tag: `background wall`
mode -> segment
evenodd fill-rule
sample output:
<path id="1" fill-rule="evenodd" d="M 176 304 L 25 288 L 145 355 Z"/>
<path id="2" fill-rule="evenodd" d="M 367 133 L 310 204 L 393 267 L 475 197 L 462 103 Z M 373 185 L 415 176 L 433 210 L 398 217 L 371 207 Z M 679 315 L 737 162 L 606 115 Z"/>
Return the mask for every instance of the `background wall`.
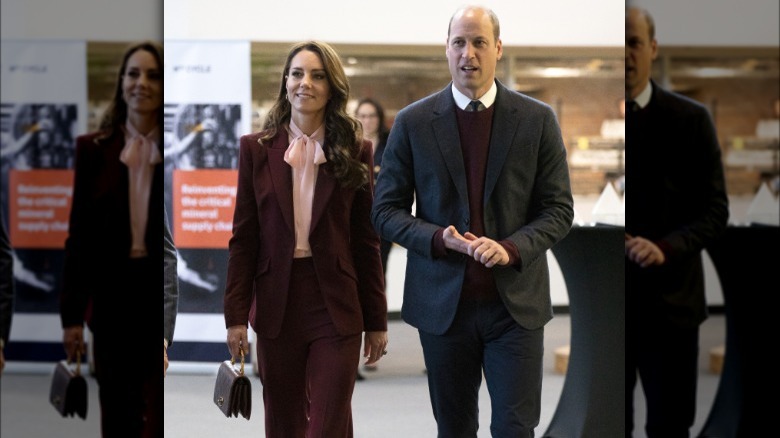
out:
<path id="1" fill-rule="evenodd" d="M 449 0 L 399 0 L 379 2 L 368 2 L 364 0 L 340 0 L 336 2 L 326 2 L 315 0 L 298 0 L 292 8 L 289 2 L 233 0 L 223 1 L 218 4 L 207 0 L 166 0 L 164 26 L 166 39 L 190 38 L 199 39 L 248 39 L 260 41 L 295 41 L 311 38 L 322 39 L 332 43 L 423 44 L 444 44 L 448 22 L 455 9 L 466 2 Z M 623 0 L 598 0 L 585 2 L 577 0 L 535 1 L 498 0 L 489 2 L 477 2 L 493 8 L 504 25 L 501 32 L 505 45 L 555 46 L 598 46 L 623 45 L 623 27 L 614 25 L 623 21 Z"/>
<path id="2" fill-rule="evenodd" d="M 3 0 L 0 4 L 2 12 L 0 16 L 0 34 L 2 38 L 69 39 L 101 41 L 132 41 L 142 39 L 162 40 L 162 1 L 158 0 L 70 0 L 66 1 L 46 0 Z"/>
<path id="3" fill-rule="evenodd" d="M 646 8 L 656 19 L 656 32 L 659 45 L 722 46 L 777 46 L 780 36 L 778 21 L 780 14 L 780 3 L 776 0 L 749 0 L 738 2 L 731 0 L 701 0 L 687 1 L 663 0 L 631 0 L 626 3 Z"/>

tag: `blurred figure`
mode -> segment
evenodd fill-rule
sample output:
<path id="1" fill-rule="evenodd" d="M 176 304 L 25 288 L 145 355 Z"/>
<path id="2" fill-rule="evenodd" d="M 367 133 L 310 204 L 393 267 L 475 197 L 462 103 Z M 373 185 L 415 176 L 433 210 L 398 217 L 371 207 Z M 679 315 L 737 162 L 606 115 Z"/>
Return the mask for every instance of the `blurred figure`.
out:
<path id="1" fill-rule="evenodd" d="M 621 99 L 618 104 L 621 118 L 617 119 L 605 119 L 602 123 L 600 131 L 601 137 L 610 139 L 625 140 L 625 125 L 626 103 L 625 99 Z"/>
<path id="2" fill-rule="evenodd" d="M 760 138 L 775 139 L 780 138 L 780 97 L 773 102 L 774 118 L 770 119 L 762 119 L 758 121 L 756 128 L 756 136 Z"/>
<path id="3" fill-rule="evenodd" d="M 162 145 L 163 57 L 161 45 L 151 42 L 143 42 L 129 47 L 123 57 L 112 101 L 103 118 L 98 131 L 77 138 L 73 197 L 63 270 L 63 288 L 60 311 L 65 351 L 70 360 L 85 352 L 83 325 L 85 321 L 93 333 L 95 371 L 99 389 L 102 437 L 163 437 L 163 377 L 159 373 L 159 351 L 160 307 L 165 307 L 164 288 L 164 229 L 158 222 L 164 217 Z"/>
<path id="4" fill-rule="evenodd" d="M 426 365 L 431 402 L 440 437 L 476 437 L 479 424 L 479 390 L 484 379 L 489 389 L 492 413 L 490 428 L 493 437 L 532 438 L 540 419 L 543 366 L 544 325 L 553 318 L 546 252 L 569 232 L 573 218 L 573 205 L 566 152 L 556 116 L 550 106 L 507 88 L 494 76 L 503 52 L 498 19 L 493 11 L 473 5 L 458 9 L 451 18 L 446 41 L 446 55 L 452 80 L 444 89 L 402 109 L 394 121 L 382 162 L 371 219 L 381 236 L 408 249 L 402 316 L 406 322 L 418 329 Z"/>
<path id="5" fill-rule="evenodd" d="M 177 260 L 177 251 L 174 245 L 168 221 L 167 210 L 164 209 L 164 269 L 163 273 L 164 277 L 164 309 L 163 313 L 164 319 L 164 377 L 166 373 L 169 365 L 167 352 L 168 348 L 172 343 L 178 309 L 178 295 Z"/>
<path id="6" fill-rule="evenodd" d="M 10 244 L 10 240 L 8 235 L 3 212 L 0 209 L 0 376 L 5 366 L 4 347 L 8 341 L 13 314 L 15 291 L 13 279 L 13 250 Z"/>
<path id="7" fill-rule="evenodd" d="M 625 86 L 628 111 L 626 121 L 627 148 L 626 177 L 631 193 L 630 201 L 626 204 L 626 322 L 626 407 L 627 437 L 633 429 L 633 397 L 638 377 L 641 381 L 647 408 L 645 429 L 649 438 L 687 437 L 695 419 L 698 370 L 699 325 L 707 318 L 701 251 L 726 230 L 728 207 L 720 149 L 715 129 L 707 109 L 699 103 L 661 88 L 650 77 L 652 63 L 657 55 L 654 21 L 647 11 L 630 6 L 626 11 Z"/>
<path id="8" fill-rule="evenodd" d="M 377 234 L 369 221 L 373 195 L 371 146 L 361 138 L 359 122 L 345 112 L 350 87 L 338 54 L 326 43 L 311 41 L 294 45 L 287 57 L 278 93 L 261 132 L 241 136 L 237 191 L 224 302 L 228 349 L 233 359 L 248 354 L 248 320 L 257 334 L 257 354 L 265 411 L 266 437 L 312 437 L 345 438 L 353 435 L 351 403 L 361 346 L 361 332 L 365 332 L 363 354 L 367 363 L 376 363 L 387 350 L 387 308 Z"/>
<path id="9" fill-rule="evenodd" d="M 384 110 L 380 103 L 374 99 L 370 98 L 363 98 L 358 103 L 355 113 L 356 118 L 361 122 L 363 129 L 363 137 L 372 143 L 374 164 L 373 171 L 374 184 L 381 168 L 381 162 L 389 131 L 386 126 Z M 380 240 L 381 259 L 384 275 L 387 271 L 387 264 L 389 253 L 392 247 L 392 242 L 385 239 Z M 367 371 L 374 371 L 378 368 L 376 364 L 371 365 L 366 364 L 363 368 Z M 357 380 L 363 380 L 363 376 L 359 374 Z"/>

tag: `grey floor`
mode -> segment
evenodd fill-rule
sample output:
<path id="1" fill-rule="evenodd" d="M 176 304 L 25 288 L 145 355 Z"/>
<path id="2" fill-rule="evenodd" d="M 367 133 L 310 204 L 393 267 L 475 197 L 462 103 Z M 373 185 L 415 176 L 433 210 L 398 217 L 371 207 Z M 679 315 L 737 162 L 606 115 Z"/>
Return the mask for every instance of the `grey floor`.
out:
<path id="1" fill-rule="evenodd" d="M 416 331 L 401 321 L 392 321 L 389 328 L 390 351 L 375 372 L 365 374 L 367 379 L 357 383 L 353 399 L 355 437 L 388 438 L 436 437 L 436 430 L 429 403 L 422 355 Z M 4 438 L 67 437 L 99 437 L 97 390 L 94 380 L 90 378 L 90 406 L 87 420 L 59 417 L 47 401 L 50 379 L 47 367 L 26 367 L 11 363 L 0 379 L 0 436 Z M 254 404 L 251 420 L 224 417 L 211 400 L 217 364 L 213 364 L 213 373 L 171 372 L 165 380 L 165 436 L 180 438 L 231 436 L 263 437 L 263 417 L 259 378 L 253 376 Z M 552 418 L 565 378 L 554 371 L 554 349 L 569 343 L 569 319 L 567 315 L 558 315 L 547 325 L 545 336 L 545 374 L 543 383 L 542 412 L 537 435 L 542 435 Z M 700 430 L 705 420 L 717 388 L 718 376 L 709 372 L 709 349 L 724 343 L 725 321 L 722 315 L 713 315 L 702 325 L 698 406 L 696 422 L 692 430 L 694 434 Z M 488 394 L 484 386 L 480 394 L 480 438 L 489 436 L 490 407 Z M 637 425 L 643 423 L 641 394 L 637 393 Z M 635 438 L 644 438 L 644 433 L 640 430 L 635 433 Z"/>

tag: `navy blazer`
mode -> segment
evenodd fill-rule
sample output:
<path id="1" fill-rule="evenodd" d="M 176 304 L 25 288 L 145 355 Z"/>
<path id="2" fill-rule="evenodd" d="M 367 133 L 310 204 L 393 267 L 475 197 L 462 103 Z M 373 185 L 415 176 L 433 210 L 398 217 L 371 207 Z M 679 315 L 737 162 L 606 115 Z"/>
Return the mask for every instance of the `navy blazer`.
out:
<path id="1" fill-rule="evenodd" d="M 410 105 L 399 112 L 392 128 L 383 157 L 383 164 L 377 183 L 372 220 L 381 237 L 399 244 L 408 250 L 402 316 L 405 321 L 423 331 L 438 334 L 445 332 L 454 318 L 462 288 L 467 256 L 454 252 L 438 259 L 432 256 L 432 239 L 438 229 L 453 224 L 461 234 L 469 230 L 469 208 L 466 177 L 456 118 L 456 107 L 450 84 L 441 91 Z M 556 116 L 548 105 L 508 89 L 497 81 L 498 87 L 494 112 L 485 181 L 484 204 L 485 236 L 495 240 L 509 240 L 519 249 L 519 265 L 492 268 L 499 294 L 513 317 L 520 325 L 529 329 L 541 327 L 552 318 L 547 251 L 568 233 L 573 219 L 573 206 L 566 153 Z"/>
<path id="2" fill-rule="evenodd" d="M 652 240 L 660 246 L 666 257 L 665 265 L 642 268 L 626 259 L 626 285 L 630 300 L 642 314 L 650 316 L 653 321 L 664 320 L 680 326 L 695 327 L 707 317 L 704 279 L 701 250 L 716 240 L 726 228 L 729 211 L 720 148 L 714 125 L 707 109 L 696 101 L 663 89 L 653 82 L 651 100 L 645 108 L 637 112 L 626 114 L 626 192 L 630 199 L 626 203 L 626 232 Z"/>
<path id="3" fill-rule="evenodd" d="M 168 221 L 167 210 L 164 208 L 164 243 L 163 247 L 164 253 L 164 266 L 163 270 L 164 290 L 163 330 L 164 338 L 170 345 L 172 342 L 178 310 L 178 300 L 179 294 L 177 270 L 177 250 L 174 244 Z"/>
<path id="4" fill-rule="evenodd" d="M 10 329 L 13 316 L 13 312 L 15 293 L 15 288 L 13 276 L 13 252 L 5 223 L 3 212 L 0 210 L 0 338 L 4 343 L 8 342 L 8 337 L 10 333 Z"/>
<path id="5" fill-rule="evenodd" d="M 261 132 L 242 136 L 240 143 L 237 196 L 233 224 L 233 234 L 229 242 L 229 256 L 224 308 L 226 327 L 250 324 L 261 338 L 275 338 L 280 331 L 286 306 L 295 244 L 292 180 L 292 169 L 283 159 L 289 143 L 287 131 L 282 128 L 273 139 L 260 145 Z M 387 306 L 379 247 L 379 238 L 370 221 L 370 211 L 373 198 L 373 179 L 360 189 L 344 189 L 328 170 L 326 163 L 319 167 L 313 200 L 309 241 L 318 282 L 333 323 L 340 334 L 347 335 L 368 331 L 387 331 Z M 370 143 L 364 141 L 359 159 L 371 169 L 373 162 Z"/>

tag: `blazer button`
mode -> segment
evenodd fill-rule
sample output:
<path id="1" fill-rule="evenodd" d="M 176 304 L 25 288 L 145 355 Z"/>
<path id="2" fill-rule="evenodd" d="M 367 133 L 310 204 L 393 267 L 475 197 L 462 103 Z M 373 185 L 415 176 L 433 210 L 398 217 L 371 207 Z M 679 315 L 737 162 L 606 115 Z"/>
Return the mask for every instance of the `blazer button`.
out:
<path id="1" fill-rule="evenodd" d="M 469 219 L 466 219 L 465 222 L 466 225 L 469 225 L 470 221 Z"/>

